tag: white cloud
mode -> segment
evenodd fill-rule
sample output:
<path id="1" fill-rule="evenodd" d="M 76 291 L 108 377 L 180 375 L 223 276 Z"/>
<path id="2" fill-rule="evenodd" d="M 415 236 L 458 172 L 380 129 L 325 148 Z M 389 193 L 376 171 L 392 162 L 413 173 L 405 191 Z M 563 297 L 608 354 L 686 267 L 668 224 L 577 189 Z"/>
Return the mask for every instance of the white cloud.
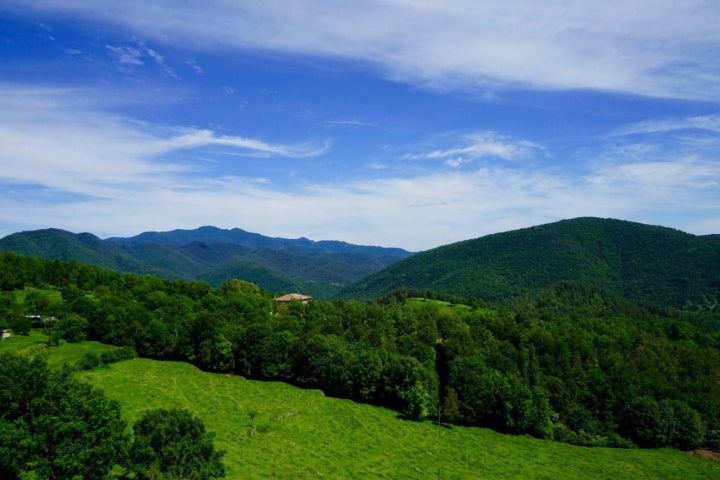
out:
<path id="1" fill-rule="evenodd" d="M 588 0 L 584 2 L 507 0 L 500 1 L 452 0 L 440 2 L 433 0 L 370 0 L 333 4 L 323 0 L 299 0 L 289 9 L 286 1 L 240 2 L 209 0 L 201 4 L 183 3 L 167 0 L 114 2 L 79 0 L 7 0 L 8 6 L 15 6 L 20 11 L 33 9 L 69 13 L 119 24 L 140 36 L 180 48 L 209 49 L 226 48 L 267 50 L 357 60 L 378 66 L 391 78 L 432 88 L 492 90 L 496 88 L 595 89 L 665 97 L 715 100 L 720 97 L 720 67 L 715 56 L 720 44 L 720 5 L 713 0 L 678 2 L 674 0 L 633 0 L 609 3 L 605 0 Z M 126 61 L 138 61 L 131 52 L 126 52 Z"/>
<path id="2" fill-rule="evenodd" d="M 329 120 L 325 122 L 326 125 L 335 126 L 361 127 L 375 127 L 376 124 L 368 122 L 357 120 Z"/>
<path id="3" fill-rule="evenodd" d="M 471 160 L 488 157 L 506 160 L 515 160 L 531 156 L 534 150 L 542 150 L 541 145 L 525 140 L 517 140 L 506 136 L 500 135 L 493 131 L 470 133 L 462 138 L 463 145 L 446 149 L 436 149 L 421 155 L 426 159 L 445 159 L 448 165 L 457 167 Z"/>
<path id="4" fill-rule="evenodd" d="M 653 185 L 638 175 L 627 179 L 621 184 L 606 184 L 536 172 L 520 172 L 503 168 L 419 175 L 411 178 L 390 178 L 311 185 L 302 190 L 280 190 L 271 185 L 242 178 L 204 178 L 189 185 L 166 183 L 162 177 L 141 189 L 127 187 L 111 198 L 55 203 L 3 197 L 1 218 L 12 223 L 24 222 L 34 227 L 53 226 L 76 231 L 89 230 L 102 235 L 128 235 L 148 230 L 166 230 L 210 224 L 228 228 L 237 226 L 268 235 L 292 237 L 305 236 L 315 239 L 339 239 L 355 243 L 402 247 L 420 250 L 500 231 L 585 215 L 631 219 L 681 228 L 700 227 L 686 218 L 672 219 L 672 211 L 693 200 L 707 199 L 707 192 L 689 188 L 682 191 L 683 195 L 663 198 L 661 191 L 651 195 L 645 191 Z M 704 233 L 720 231 L 717 221 L 714 227 L 703 224 Z"/>
<path id="5" fill-rule="evenodd" d="M 136 40 L 134 46 L 126 45 L 120 45 L 116 46 L 110 45 L 104 45 L 109 54 L 123 67 L 137 67 L 146 65 L 145 60 L 149 59 L 159 67 L 163 71 L 166 76 L 176 79 L 180 77 L 167 65 L 163 56 L 156 50 L 147 46 L 144 42 Z M 123 70 L 129 71 L 127 68 Z"/>
<path id="6" fill-rule="evenodd" d="M 164 59 L 162 55 L 161 55 L 156 51 L 155 50 L 148 47 L 143 47 L 145 48 L 145 52 L 159 65 L 163 66 L 164 64 Z"/>
<path id="7" fill-rule="evenodd" d="M 256 139 L 237 136 L 219 135 L 209 130 L 169 127 L 139 124 L 97 109 L 96 103 L 102 103 L 102 99 L 91 99 L 92 92 L 19 87 L 11 84 L 2 84 L 0 90 L 0 183 L 38 185 L 60 192 L 68 192 L 77 195 L 110 198 L 121 198 L 132 193 L 126 189 L 153 188 L 158 185 L 177 186 L 186 183 L 182 174 L 195 173 L 198 167 L 167 158 L 168 154 L 183 150 L 217 146 L 227 147 L 227 152 L 252 157 L 279 157 L 298 158 L 322 154 L 328 145 L 270 143 Z"/>
<path id="8" fill-rule="evenodd" d="M 128 46 L 118 46 L 106 45 L 105 47 L 110 53 L 120 64 L 127 65 L 135 65 L 137 66 L 144 65 L 142 58 L 142 52 L 136 48 Z"/>
<path id="9" fill-rule="evenodd" d="M 685 130 L 696 130 L 720 133 L 720 115 L 704 115 L 678 119 L 652 120 L 637 123 L 620 128 L 610 133 L 609 137 L 630 136 L 628 135 L 663 133 Z"/>
<path id="10" fill-rule="evenodd" d="M 158 154 L 177 149 L 193 148 L 213 145 L 233 147 L 245 151 L 247 156 L 271 156 L 275 155 L 293 158 L 299 158 L 317 156 L 326 152 L 329 148 L 329 142 L 321 145 L 306 144 L 294 145 L 272 144 L 255 139 L 236 136 L 218 135 L 207 129 L 200 130 L 192 129 L 183 134 L 155 142 Z"/>
<path id="11" fill-rule="evenodd" d="M 642 142 L 620 145 L 602 145 L 578 160 L 586 168 L 584 176 L 575 176 L 572 169 L 528 167 L 524 161 L 465 164 L 465 169 L 439 172 L 422 168 L 387 176 L 394 169 L 375 170 L 403 157 L 401 149 L 387 149 L 381 162 L 369 160 L 369 178 L 357 179 L 346 170 L 327 180 L 306 176 L 282 186 L 244 168 L 218 173 L 191 159 L 212 155 L 211 149 L 242 156 L 285 158 L 331 155 L 327 145 L 275 143 L 236 135 L 223 135 L 208 129 L 172 127 L 133 122 L 102 110 L 104 100 L 85 90 L 41 89 L 0 83 L 0 225 L 32 229 L 50 226 L 111 236 L 212 224 L 223 227 L 239 227 L 269 235 L 343 240 L 356 243 L 424 249 L 485 234 L 567 218 L 590 215 L 649 222 L 704 233 L 720 231 L 718 204 L 720 165 L 712 154 L 689 154 L 681 147 Z M 443 139 L 448 148 L 425 148 L 424 156 L 447 162 L 491 156 L 512 161 L 545 149 L 535 143 L 494 132 L 477 132 Z"/>
<path id="12" fill-rule="evenodd" d="M 468 162 L 467 161 L 461 157 L 456 157 L 458 158 L 452 158 L 445 161 L 444 163 L 449 166 L 455 168 L 459 167 Z"/>
<path id="13" fill-rule="evenodd" d="M 186 63 L 195 73 L 199 75 L 203 75 L 205 73 L 203 68 L 196 61 L 192 59 L 186 61 Z"/>
<path id="14" fill-rule="evenodd" d="M 597 190 L 619 195 L 625 192 L 638 200 L 642 198 L 641 204 L 660 209 L 662 204 L 674 209 L 681 208 L 690 211 L 698 211 L 718 208 L 718 203 L 714 198 L 720 189 L 720 167 L 719 163 L 690 156 L 673 160 L 638 161 L 610 166 L 600 168 L 586 179 L 589 186 L 596 187 Z"/>

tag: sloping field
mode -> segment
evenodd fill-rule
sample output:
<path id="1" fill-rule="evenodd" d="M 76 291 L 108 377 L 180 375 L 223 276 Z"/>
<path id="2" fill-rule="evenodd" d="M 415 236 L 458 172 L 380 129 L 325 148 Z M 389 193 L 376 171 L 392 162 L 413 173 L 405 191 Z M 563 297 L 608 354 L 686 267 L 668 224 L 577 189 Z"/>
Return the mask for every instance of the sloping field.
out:
<path id="1" fill-rule="evenodd" d="M 687 455 L 677 450 L 633 450 L 584 448 L 519 436 L 500 435 L 487 429 L 438 426 L 431 422 L 415 422 L 399 419 L 394 411 L 326 397 L 320 391 L 299 389 L 282 383 L 250 381 L 238 376 L 205 373 L 188 364 L 137 359 L 114 364 L 82 374 L 91 382 L 119 401 L 129 422 L 134 422 L 145 409 L 184 407 L 200 417 L 210 431 L 216 432 L 216 445 L 227 452 L 225 459 L 229 479 L 253 478 L 294 479 L 330 478 L 335 479 L 377 478 L 396 479 L 566 479 L 697 479 L 720 478 L 720 463 Z M 250 412 L 256 412 L 252 422 Z"/>
<path id="2" fill-rule="evenodd" d="M 63 341 L 58 346 L 48 347 L 47 345 L 48 337 L 39 330 L 33 329 L 27 336 L 21 335 L 12 335 L 11 337 L 3 339 L 0 343 L 0 352 L 13 352 L 25 355 L 34 355 L 39 353 L 43 353 L 47 354 L 48 365 L 52 368 L 59 368 L 65 364 L 76 364 L 88 353 L 93 353 L 97 355 L 117 349 L 117 347 L 93 341 L 85 341 L 77 343 L 67 343 Z"/>

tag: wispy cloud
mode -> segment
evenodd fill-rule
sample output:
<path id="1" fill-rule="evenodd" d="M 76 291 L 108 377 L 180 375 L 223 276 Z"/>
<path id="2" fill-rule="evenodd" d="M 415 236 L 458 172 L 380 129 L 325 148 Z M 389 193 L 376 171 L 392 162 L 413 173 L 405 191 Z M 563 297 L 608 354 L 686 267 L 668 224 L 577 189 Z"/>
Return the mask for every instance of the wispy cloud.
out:
<path id="1" fill-rule="evenodd" d="M 105 47 L 109 52 L 117 61 L 119 63 L 123 65 L 135 65 L 137 66 L 144 65 L 144 61 L 142 59 L 143 54 L 140 49 L 128 46 L 118 46 L 106 45 Z"/>
<path id="2" fill-rule="evenodd" d="M 325 122 L 326 125 L 335 126 L 361 127 L 373 127 L 377 125 L 370 122 L 366 122 L 359 120 L 329 120 Z"/>
<path id="3" fill-rule="evenodd" d="M 155 50 L 148 47 L 144 47 L 147 54 L 149 56 L 159 65 L 164 65 L 164 59 L 162 55 L 161 55 L 156 51 Z"/>
<path id="4" fill-rule="evenodd" d="M 186 61 L 186 63 L 195 73 L 199 75 L 203 75 L 205 73 L 203 68 L 196 61 L 192 59 Z"/>
<path id="5" fill-rule="evenodd" d="M 610 5 L 604 0 L 528 2 L 524 0 L 485 1 L 453 0 L 443 2 L 391 0 L 370 0 L 332 5 L 323 0 L 301 0 L 290 10 L 284 1 L 232 2 L 209 0 L 200 5 L 167 0 L 110 2 L 39 0 L 31 1 L 7 0 L 8 7 L 63 11 L 122 25 L 144 38 L 183 48 L 204 49 L 228 48 L 256 49 L 357 60 L 374 64 L 390 78 L 431 88 L 487 91 L 502 88 L 569 89 L 594 89 L 664 97 L 717 100 L 720 96 L 720 67 L 715 57 L 720 43 L 720 6 L 713 0 L 678 2 L 674 0 L 633 0 Z M 138 61 L 131 51 L 120 52 L 128 62 Z"/>
<path id="6" fill-rule="evenodd" d="M 210 130 L 138 123 L 98 109 L 97 104 L 102 102 L 102 98 L 91 99 L 88 91 L 29 88 L 3 83 L 0 92 L 0 183 L 33 185 L 82 196 L 121 198 L 131 194 L 127 189 L 154 188 L 159 185 L 176 186 L 191 182 L 183 176 L 190 173 L 196 175 L 202 164 L 170 158 L 172 153 L 190 149 L 202 149 L 209 146 L 221 146 L 226 148 L 225 153 L 238 154 L 250 157 L 276 157 L 299 158 L 322 154 L 328 148 L 326 144 L 291 144 L 273 143 L 241 136 L 219 135 Z"/>
<path id="7" fill-rule="evenodd" d="M 652 160 L 623 163 L 599 168 L 590 176 L 586 178 L 587 183 L 605 191 L 627 192 L 633 195 L 642 195 L 653 197 L 652 201 L 670 204 L 675 203 L 680 204 L 682 200 L 675 195 L 679 192 L 707 192 L 720 187 L 720 164 L 714 161 L 693 156 L 671 160 Z M 717 202 L 707 195 L 697 206 L 705 205 L 716 208 Z M 699 195 L 692 195 L 693 202 L 697 202 Z"/>
<path id="8" fill-rule="evenodd" d="M 411 147 L 412 152 L 404 154 L 402 158 L 409 160 L 437 160 L 442 161 L 444 165 L 454 168 L 469 165 L 478 160 L 483 159 L 489 160 L 494 159 L 506 161 L 514 161 L 531 159 L 540 153 L 547 154 L 545 147 L 537 143 L 528 140 L 500 134 L 494 131 L 480 131 L 465 134 L 449 133 L 436 136 L 427 142 L 431 146 L 425 145 Z M 432 146 L 442 143 L 443 147 Z"/>
<path id="9" fill-rule="evenodd" d="M 105 45 L 106 49 L 116 62 L 122 67 L 140 67 L 145 65 L 148 59 L 162 70 L 166 76 L 173 78 L 180 78 L 171 67 L 167 65 L 163 56 L 156 50 L 147 46 L 143 41 L 135 41 L 133 45 Z"/>
<path id="10" fill-rule="evenodd" d="M 525 140 L 519 140 L 490 131 L 467 134 L 462 140 L 463 145 L 445 149 L 436 149 L 420 155 L 427 159 L 441 159 L 451 166 L 456 167 L 475 159 L 484 158 L 496 158 L 504 160 L 515 160 L 531 156 L 535 151 L 544 149 L 539 144 Z"/>
<path id="11" fill-rule="evenodd" d="M 720 134 L 720 115 L 704 115 L 678 119 L 649 120 L 626 126 L 615 130 L 608 135 L 610 137 L 616 137 L 643 134 L 650 134 L 672 132 L 687 130 L 693 130 L 706 131 Z"/>
<path id="12" fill-rule="evenodd" d="M 199 130 L 194 129 L 181 134 L 157 142 L 158 150 L 167 151 L 178 149 L 194 148 L 213 145 L 232 147 L 245 151 L 248 156 L 280 156 L 294 158 L 311 157 L 321 155 L 329 149 L 329 141 L 319 145 L 309 144 L 309 143 L 297 145 L 271 144 L 260 140 L 238 136 L 219 135 L 207 129 Z"/>
<path id="13" fill-rule="evenodd" d="M 224 135 L 208 129 L 182 128 L 134 122 L 99 109 L 101 99 L 88 99 L 88 92 L 25 88 L 3 83 L 0 89 L 0 182 L 4 191 L 0 201 L 0 224 L 23 228 L 38 228 L 50 225 L 75 231 L 89 230 L 102 235 L 127 235 L 145 230 L 192 228 L 204 223 L 228 227 L 238 226 L 270 235 L 346 240 L 357 243 L 392 245 L 419 250 L 498 231 L 583 215 L 624 218 L 704 232 L 720 231 L 716 201 L 720 166 L 710 156 L 686 156 L 677 150 L 667 151 L 649 143 L 615 149 L 611 144 L 588 159 L 585 175 L 505 161 L 470 164 L 465 169 L 421 170 L 394 175 L 386 168 L 383 177 L 355 178 L 346 172 L 309 181 L 308 177 L 282 185 L 261 176 L 206 170 L 206 163 L 186 160 L 214 155 L 206 147 L 221 147 L 221 154 L 298 159 L 314 155 L 331 155 L 325 145 L 277 143 L 235 135 Z M 479 158 L 489 155 L 512 160 L 539 150 L 534 143 L 493 132 L 478 132 L 448 140 L 449 148 L 429 149 L 424 154 L 445 162 L 457 155 Z"/>

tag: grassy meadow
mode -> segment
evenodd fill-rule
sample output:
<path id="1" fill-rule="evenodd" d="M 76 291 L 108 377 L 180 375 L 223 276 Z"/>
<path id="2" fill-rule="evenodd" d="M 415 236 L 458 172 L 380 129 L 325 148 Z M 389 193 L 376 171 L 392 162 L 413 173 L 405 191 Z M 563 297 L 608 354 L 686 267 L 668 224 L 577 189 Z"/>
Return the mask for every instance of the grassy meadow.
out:
<path id="1" fill-rule="evenodd" d="M 18 335 L 12 335 L 11 337 L 4 339 L 0 342 L 0 352 L 11 351 L 27 355 L 31 355 L 43 352 L 47 354 L 48 364 L 51 368 L 56 368 L 66 364 L 76 364 L 83 358 L 86 353 L 94 353 L 97 355 L 114 350 L 118 347 L 112 346 L 93 341 L 87 341 L 76 343 L 68 343 L 62 340 L 58 346 L 48 347 L 47 343 L 48 337 L 39 330 L 33 329 L 28 336 Z"/>
<path id="2" fill-rule="evenodd" d="M 432 422 L 416 422 L 400 419 L 395 411 L 328 397 L 318 390 L 300 389 L 283 383 L 251 381 L 238 376 L 205 373 L 188 364 L 137 359 L 104 366 L 79 374 L 121 403 L 127 421 L 132 424 L 146 409 L 183 407 L 199 416 L 210 431 L 216 432 L 216 445 L 227 452 L 224 459 L 229 479 L 312 479 L 321 478 L 344 479 L 367 478 L 405 479 L 501 479 L 516 478 L 555 479 L 559 478 L 612 479 L 662 478 L 683 480 L 720 478 L 720 463 L 690 456 L 677 450 L 631 450 L 577 447 L 520 436 L 501 435 L 488 429 L 438 426 Z M 74 363 L 88 351 L 99 353 L 112 348 L 92 341 L 78 344 L 65 344 L 47 349 L 50 364 Z M 43 336 L 37 331 L 28 337 L 11 337 L 0 342 L 0 351 L 10 350 L 31 353 L 42 349 Z M 256 412 L 252 422 L 250 412 Z"/>
<path id="3" fill-rule="evenodd" d="M 202 418 L 209 430 L 216 432 L 216 444 L 227 452 L 225 460 L 229 479 L 256 478 L 308 479 L 313 478 L 351 479 L 357 478 L 418 479 L 492 479 L 525 478 L 547 479 L 568 478 L 598 479 L 677 478 L 682 480 L 720 478 L 720 464 L 687 455 L 677 450 L 634 450 L 583 448 L 521 436 L 502 435 L 486 429 L 438 426 L 431 422 L 416 422 L 400 419 L 394 411 L 327 397 L 321 391 L 301 389 L 277 382 L 252 381 L 236 376 L 203 373 L 189 364 L 136 359 L 115 364 L 86 373 L 87 379 L 121 403 L 129 421 L 134 421 L 144 409 L 183 407 Z M 249 414 L 257 411 L 252 428 Z"/>

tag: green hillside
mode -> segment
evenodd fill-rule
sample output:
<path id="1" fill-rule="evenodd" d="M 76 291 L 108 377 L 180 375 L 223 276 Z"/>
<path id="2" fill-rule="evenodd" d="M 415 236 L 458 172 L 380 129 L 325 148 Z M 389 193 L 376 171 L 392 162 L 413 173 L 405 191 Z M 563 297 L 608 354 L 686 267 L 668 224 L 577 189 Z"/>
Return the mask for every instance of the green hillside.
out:
<path id="1" fill-rule="evenodd" d="M 264 266 L 245 257 L 240 256 L 229 258 L 210 269 L 197 278 L 213 285 L 219 285 L 229 278 L 237 278 L 259 285 L 263 288 L 273 292 L 300 292 L 308 294 L 316 298 L 330 298 L 339 290 L 339 286 L 324 282 L 315 282 L 306 278 L 292 276 L 270 267 Z"/>
<path id="2" fill-rule="evenodd" d="M 578 281 L 597 285 L 622 296 L 663 305 L 683 306 L 686 302 L 700 303 L 717 297 L 720 291 L 720 243 L 711 236 L 695 236 L 672 229 L 612 219 L 578 218 L 468 240 L 426 251 L 397 263 L 342 290 L 339 295 L 345 298 L 367 299 L 376 298 L 401 288 L 428 290 L 494 302 L 503 302 L 561 281 Z"/>
<path id="3" fill-rule="evenodd" d="M 692 309 L 653 308 L 587 282 L 560 282 L 504 305 L 461 304 L 454 298 L 409 298 L 398 292 L 372 304 L 348 300 L 277 303 L 272 294 L 246 282 L 231 279 L 215 290 L 204 282 L 170 281 L 155 277 L 116 273 L 98 268 L 1 253 L 0 266 L 0 326 L 21 335 L 35 322 L 56 340 L 93 340 L 134 349 L 140 357 L 188 362 L 205 371 L 265 380 L 278 380 L 309 388 L 321 388 L 327 395 L 393 409 L 399 415 L 420 420 L 432 418 L 440 411 L 448 424 L 491 428 L 499 432 L 529 435 L 577 445 L 601 447 L 635 447 L 720 448 L 720 313 L 711 302 Z"/>
<path id="4" fill-rule="evenodd" d="M 7 251 L 29 256 L 34 256 L 54 260 L 75 261 L 120 271 L 127 271 L 138 272 L 143 271 L 143 265 L 120 248 L 108 243 L 89 233 L 75 234 L 57 229 L 44 229 L 28 232 L 16 233 L 0 239 L 0 251 Z"/>
<path id="5" fill-rule="evenodd" d="M 619 479 L 656 478 L 688 480 L 714 478 L 720 475 L 720 464 L 673 449 L 629 449 L 585 448 L 522 436 L 504 435 L 488 429 L 446 425 L 439 427 L 435 421 L 411 421 L 400 418 L 395 411 L 325 396 L 318 390 L 297 388 L 281 382 L 261 382 L 233 375 L 206 373 L 186 363 L 136 359 L 116 363 L 80 373 L 80 377 L 103 390 L 108 397 L 120 403 L 124 419 L 132 426 L 147 410 L 182 408 L 199 417 L 215 437 L 215 446 L 227 452 L 223 459 L 229 480 L 249 478 L 304 479 L 326 478 L 343 479 L 366 478 L 414 479 L 421 478 L 464 479 L 473 478 L 496 479 L 518 478 L 532 479 L 578 478 L 587 479 Z M 115 348 L 92 341 L 43 349 L 51 366 L 77 363 L 87 352 L 100 353 Z M 19 337 L 0 341 L 0 352 L 32 353 L 45 345 L 46 337 L 34 330 L 29 337 Z M 255 413 L 251 428 L 249 412 Z"/>
<path id="6" fill-rule="evenodd" d="M 87 373 L 87 379 L 121 403 L 125 416 L 133 423 L 144 410 L 155 408 L 186 408 L 201 417 L 211 431 L 217 432 L 217 446 L 227 451 L 224 461 L 228 470 L 228 479 L 255 478 L 300 479 L 322 478 L 345 479 L 369 478 L 407 479 L 430 478 L 457 479 L 481 478 L 488 479 L 548 479 L 567 478 L 600 479 L 674 478 L 684 480 L 713 478 L 720 475 L 720 464 L 689 456 L 677 450 L 588 449 L 520 436 L 502 435 L 486 429 L 452 426 L 437 427 L 432 421 L 416 422 L 401 419 L 391 410 L 325 397 L 320 391 L 301 389 L 282 383 L 251 381 L 242 377 L 203 373 L 190 365 L 137 359 L 119 363 Z M 256 430 L 252 432 L 248 415 L 251 410 L 257 410 Z"/>

